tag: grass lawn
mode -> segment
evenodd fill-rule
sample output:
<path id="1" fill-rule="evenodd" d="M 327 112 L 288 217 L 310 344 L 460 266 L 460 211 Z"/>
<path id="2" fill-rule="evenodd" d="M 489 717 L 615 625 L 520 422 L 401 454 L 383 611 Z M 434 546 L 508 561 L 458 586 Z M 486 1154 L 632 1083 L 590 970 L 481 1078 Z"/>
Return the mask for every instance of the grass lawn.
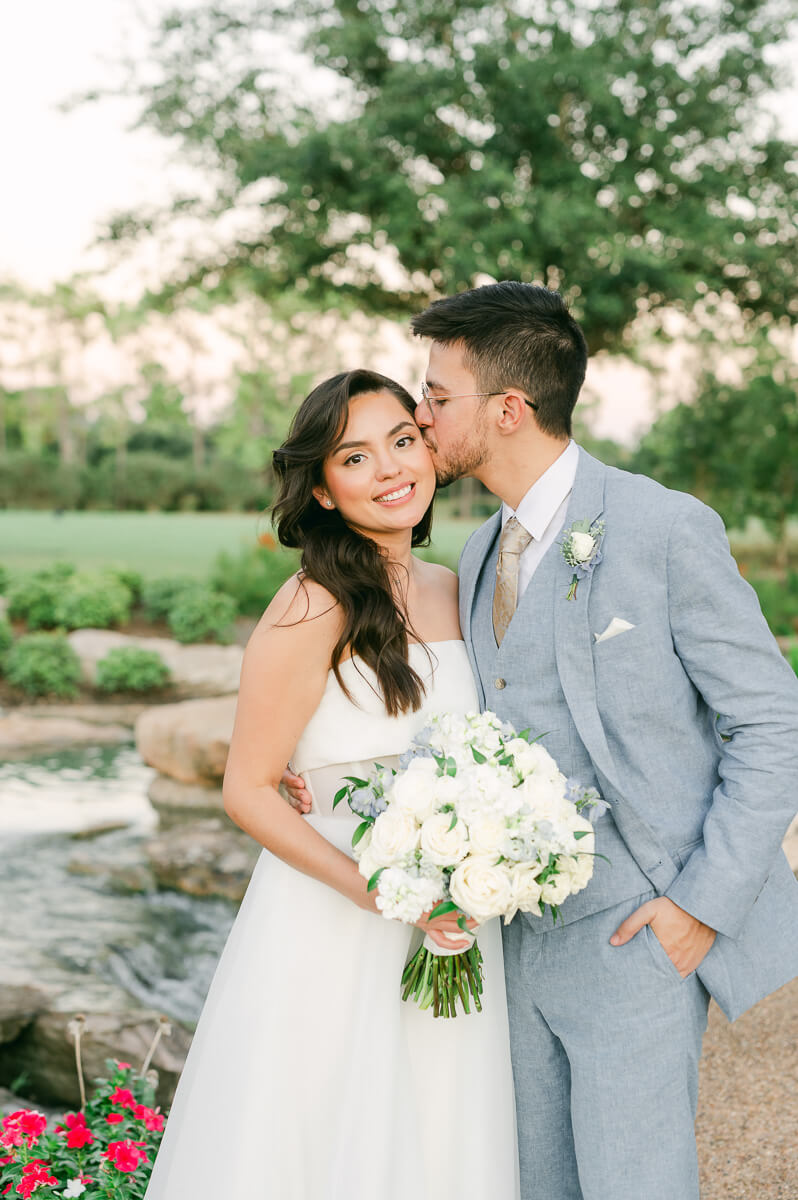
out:
<path id="1" fill-rule="evenodd" d="M 73 562 L 80 570 L 123 564 L 148 577 L 181 574 L 203 577 L 208 573 L 219 551 L 234 551 L 255 541 L 259 533 L 270 529 L 266 516 L 248 513 L 68 512 L 56 517 L 51 511 L 0 510 L 0 565 L 15 570 L 31 570 L 58 560 Z M 428 554 L 454 567 L 465 539 L 478 522 L 440 519 L 434 527 L 433 547 Z"/>

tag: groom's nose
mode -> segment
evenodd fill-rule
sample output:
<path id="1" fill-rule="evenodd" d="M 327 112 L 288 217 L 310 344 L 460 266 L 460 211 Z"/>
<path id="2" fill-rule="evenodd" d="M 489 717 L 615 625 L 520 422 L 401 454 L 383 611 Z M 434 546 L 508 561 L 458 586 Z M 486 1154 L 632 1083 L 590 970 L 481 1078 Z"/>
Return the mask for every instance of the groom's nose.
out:
<path id="1" fill-rule="evenodd" d="M 421 430 L 427 428 L 433 424 L 432 416 L 429 405 L 426 400 L 422 399 L 417 403 L 414 415 L 416 423 Z"/>

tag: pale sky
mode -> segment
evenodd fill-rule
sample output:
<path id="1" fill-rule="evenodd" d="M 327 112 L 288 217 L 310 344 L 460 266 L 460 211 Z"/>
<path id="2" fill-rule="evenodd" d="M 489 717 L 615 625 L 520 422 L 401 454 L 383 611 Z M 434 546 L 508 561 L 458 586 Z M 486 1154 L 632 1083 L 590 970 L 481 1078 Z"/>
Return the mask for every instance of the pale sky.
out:
<path id="1" fill-rule="evenodd" d="M 186 176 L 186 169 L 170 162 L 171 149 L 153 133 L 130 130 L 136 104 L 109 98 L 67 114 L 57 111 L 60 102 L 82 89 L 113 83 L 113 63 L 122 51 L 142 43 L 145 18 L 168 7 L 164 0 L 26 0 L 7 5 L 0 30 L 0 281 L 10 276 L 39 289 L 97 261 L 88 249 L 100 219 L 114 210 L 164 200 Z M 602 402 L 597 432 L 631 434 L 653 416 L 646 392 L 646 373 L 617 361 L 592 363 L 590 380 Z M 798 132 L 798 92 L 775 101 L 787 132 Z M 179 0 L 183 8 L 196 0 Z"/>

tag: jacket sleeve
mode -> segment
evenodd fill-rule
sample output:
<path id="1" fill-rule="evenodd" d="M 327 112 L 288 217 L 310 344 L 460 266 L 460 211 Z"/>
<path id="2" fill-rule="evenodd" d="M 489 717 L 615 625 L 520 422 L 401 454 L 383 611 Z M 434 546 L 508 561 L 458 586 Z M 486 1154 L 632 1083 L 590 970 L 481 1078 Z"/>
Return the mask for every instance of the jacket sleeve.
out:
<path id="1" fill-rule="evenodd" d="M 783 836 L 798 807 L 798 679 L 782 655 L 761 612 L 755 592 L 740 575 L 729 549 L 721 518 L 701 503 L 686 499 L 670 529 L 668 552 L 668 599 L 673 643 L 685 670 L 711 710 L 718 714 L 718 732 L 723 738 L 718 784 L 703 826 L 703 844 L 695 850 L 666 894 L 677 904 L 715 930 L 734 938 L 761 890 L 779 852 Z"/>

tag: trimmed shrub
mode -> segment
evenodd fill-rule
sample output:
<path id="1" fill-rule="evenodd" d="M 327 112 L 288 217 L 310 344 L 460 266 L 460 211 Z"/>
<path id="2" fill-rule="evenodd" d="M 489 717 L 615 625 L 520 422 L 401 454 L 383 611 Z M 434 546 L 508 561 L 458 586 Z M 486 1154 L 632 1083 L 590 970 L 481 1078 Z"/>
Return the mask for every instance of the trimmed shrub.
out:
<path id="1" fill-rule="evenodd" d="M 188 576 L 176 576 L 160 577 L 143 581 L 141 589 L 141 604 L 146 619 L 153 621 L 166 620 L 170 611 L 176 603 L 180 595 L 185 591 L 191 591 L 198 586 L 197 580 Z"/>
<path id="2" fill-rule="evenodd" d="M 58 623 L 56 608 L 67 581 L 71 578 L 75 570 L 73 564 L 58 562 L 18 579 L 11 585 L 8 595 L 8 616 L 14 620 L 24 620 L 30 630 L 34 630 L 55 627 Z"/>
<path id="3" fill-rule="evenodd" d="M 201 585 L 196 585 L 190 590 L 186 589 L 178 597 L 167 618 L 170 629 L 177 640 L 184 643 L 193 643 L 206 640 L 228 642 L 232 640 L 232 625 L 236 615 L 236 602 L 232 597 Z"/>
<path id="4" fill-rule="evenodd" d="M 13 632 L 9 623 L 4 617 L 0 616 L 0 672 L 2 669 L 3 661 L 13 642 Z"/>
<path id="5" fill-rule="evenodd" d="M 137 647 L 116 647 L 98 662 L 96 672 L 96 685 L 99 690 L 110 692 L 144 692 L 160 688 L 166 685 L 170 676 L 169 669 L 156 652 Z"/>
<path id="6" fill-rule="evenodd" d="M 131 601 L 134 606 L 140 603 L 143 584 L 143 578 L 141 573 L 123 565 L 112 565 L 105 568 L 103 573 L 110 578 L 118 582 L 128 590 L 131 596 Z"/>
<path id="7" fill-rule="evenodd" d="M 7 681 L 31 696 L 53 695 L 71 698 L 77 693 L 81 675 L 80 660 L 62 633 L 38 632 L 24 635 L 15 641 L 7 653 L 4 666 Z"/>
<path id="8" fill-rule="evenodd" d="M 788 636 L 798 632 L 798 573 L 790 572 L 785 581 L 774 579 L 755 579 L 749 580 L 757 593 L 765 617 L 774 635 L 779 636 Z"/>
<path id="9" fill-rule="evenodd" d="M 239 613 L 259 617 L 284 582 L 297 571 L 299 564 L 299 554 L 284 549 L 256 545 L 242 549 L 238 554 L 223 552 L 216 557 L 211 576 L 211 584 L 216 589 L 230 595 L 235 599 Z"/>
<path id="10" fill-rule="evenodd" d="M 69 629 L 88 628 L 106 628 L 112 625 L 121 625 L 129 621 L 132 598 L 130 591 L 116 579 L 106 574 L 78 574 L 71 578 L 61 592 L 55 606 L 56 624 Z"/>
<path id="11" fill-rule="evenodd" d="M 10 579 L 7 568 L 2 564 L 0 564 L 0 595 L 4 594 L 9 585 Z"/>
<path id="12" fill-rule="evenodd" d="M 52 456 L 24 451 L 14 451 L 0 457 L 0 507 L 61 510 L 77 508 L 81 497 L 81 468 L 74 464 L 65 464 Z"/>

